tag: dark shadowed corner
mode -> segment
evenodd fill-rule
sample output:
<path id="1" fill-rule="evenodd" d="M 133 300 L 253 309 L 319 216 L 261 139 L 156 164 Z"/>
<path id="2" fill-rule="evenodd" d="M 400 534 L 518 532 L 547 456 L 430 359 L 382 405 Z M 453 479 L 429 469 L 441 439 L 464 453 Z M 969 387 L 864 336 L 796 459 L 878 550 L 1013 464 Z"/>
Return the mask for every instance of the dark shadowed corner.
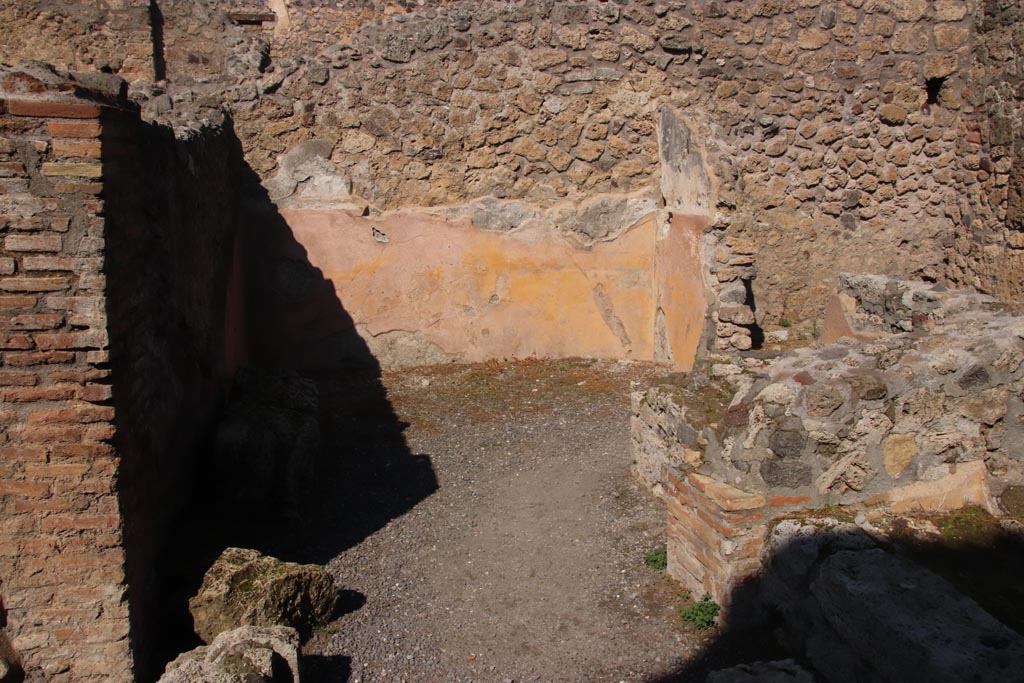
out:
<path id="1" fill-rule="evenodd" d="M 289 561 L 323 563 L 403 513 L 437 488 L 429 457 L 411 454 L 380 379 L 380 367 L 357 334 L 333 287 L 310 262 L 244 160 L 229 119 L 223 125 L 183 141 L 160 125 L 124 123 L 118 166 L 109 173 L 108 289 L 115 402 L 118 407 L 118 446 L 122 454 L 121 497 L 125 520 L 133 647 L 141 680 L 154 680 L 173 656 L 198 644 L 186 606 L 207 569 L 226 546 L 250 547 Z M 344 658 L 322 658 L 312 665 L 314 673 L 346 669 Z M 225 423 L 229 424 L 241 449 L 223 447 Z M 312 387 L 298 403 L 280 395 L 297 387 Z M 269 385 L 279 395 L 259 397 Z"/>

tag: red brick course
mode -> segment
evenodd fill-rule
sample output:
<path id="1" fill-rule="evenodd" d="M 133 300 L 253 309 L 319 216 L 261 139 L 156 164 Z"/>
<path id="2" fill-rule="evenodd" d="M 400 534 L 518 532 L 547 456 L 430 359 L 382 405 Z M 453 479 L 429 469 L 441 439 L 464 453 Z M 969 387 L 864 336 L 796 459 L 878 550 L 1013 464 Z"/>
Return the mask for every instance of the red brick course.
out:
<path id="1" fill-rule="evenodd" d="M 767 530 L 764 511 L 765 501 L 762 497 L 747 493 L 693 473 L 685 474 L 669 471 L 666 477 L 666 500 L 669 518 L 668 533 L 668 572 L 696 595 L 708 593 L 719 603 L 726 604 L 733 587 L 760 568 L 760 556 Z"/>
<path id="2" fill-rule="evenodd" d="M 99 105 L 85 102 L 59 102 L 44 100 L 29 100 L 7 99 L 7 113 L 16 116 L 47 118 L 94 119 L 98 118 L 101 110 Z"/>
<path id="3" fill-rule="evenodd" d="M 102 152 L 100 116 L 103 107 L 92 102 L 48 101 L 42 92 L 39 99 L 9 98 L 6 103 L 5 136 L 20 137 L 19 145 L 0 137 L 0 154 L 35 152 L 37 160 L 0 159 L 0 200 L 4 205 L 0 246 L 0 434 L 0 595 L 7 612 L 5 631 L 28 673 L 28 680 L 130 682 L 132 662 L 127 639 L 129 624 L 126 604 L 122 520 L 114 484 L 120 466 L 111 442 L 115 431 L 108 367 L 106 302 L 102 295 L 103 203 L 93 197 L 104 185 L 93 181 Z M 61 173 L 49 189 L 13 183 L 27 166 Z M 85 180 L 73 181 L 67 175 L 83 176 Z"/>

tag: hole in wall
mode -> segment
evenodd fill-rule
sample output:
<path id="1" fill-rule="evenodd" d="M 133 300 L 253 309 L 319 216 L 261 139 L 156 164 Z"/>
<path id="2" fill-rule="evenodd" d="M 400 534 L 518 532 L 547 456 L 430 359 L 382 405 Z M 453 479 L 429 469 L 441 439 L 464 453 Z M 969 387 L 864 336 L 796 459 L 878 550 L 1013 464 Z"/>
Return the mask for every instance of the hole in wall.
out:
<path id="1" fill-rule="evenodd" d="M 750 331 L 752 345 L 751 350 L 759 350 L 763 348 L 765 337 L 763 329 L 755 322 L 751 324 L 742 326 Z M 742 280 L 745 291 L 745 297 L 744 304 L 750 308 L 756 315 L 756 306 L 755 299 L 752 287 L 752 280 Z"/>
<path id="2" fill-rule="evenodd" d="M 935 105 L 939 104 L 939 100 L 940 94 L 945 84 L 946 78 L 944 77 L 935 77 L 926 79 L 925 83 L 926 95 L 926 105 Z"/>

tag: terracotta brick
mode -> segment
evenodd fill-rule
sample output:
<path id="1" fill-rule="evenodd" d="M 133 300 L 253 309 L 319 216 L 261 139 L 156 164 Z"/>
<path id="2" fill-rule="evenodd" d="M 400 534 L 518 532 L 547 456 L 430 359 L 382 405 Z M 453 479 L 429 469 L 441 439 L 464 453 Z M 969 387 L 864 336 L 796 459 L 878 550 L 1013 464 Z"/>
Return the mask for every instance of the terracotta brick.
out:
<path id="1" fill-rule="evenodd" d="M 12 275 L 15 271 L 15 262 L 13 258 L 5 257 L 0 257 L 0 275 Z"/>
<path id="2" fill-rule="evenodd" d="M 80 193 L 92 195 L 100 195 L 103 191 L 103 183 L 60 182 L 56 182 L 54 188 L 57 193 L 64 194 L 69 194 Z"/>
<path id="3" fill-rule="evenodd" d="M 98 406 L 84 403 L 70 407 L 51 409 L 40 409 L 31 412 L 28 417 L 28 422 L 34 424 L 73 423 L 87 423 L 107 421 L 112 420 L 114 416 L 114 408 L 105 406 Z"/>
<path id="4" fill-rule="evenodd" d="M 60 369 L 49 372 L 47 379 L 54 382 L 69 382 L 81 384 L 106 378 L 110 376 L 110 371 L 105 369 L 75 370 L 67 370 Z"/>
<path id="5" fill-rule="evenodd" d="M 53 496 L 45 499 L 29 499 L 15 500 L 11 508 L 15 513 L 30 514 L 36 515 L 40 513 L 66 513 L 70 511 L 75 511 L 67 499 L 60 497 Z"/>
<path id="6" fill-rule="evenodd" d="M 113 425 L 102 423 L 90 424 L 86 429 L 83 439 L 86 442 L 98 442 L 107 441 L 113 438 L 115 433 L 115 429 Z"/>
<path id="7" fill-rule="evenodd" d="M 10 334 L 0 333 L 0 350 L 25 350 L 34 348 L 34 343 L 31 337 L 25 334 Z"/>
<path id="8" fill-rule="evenodd" d="M 12 316 L 8 322 L 8 328 L 14 330 L 41 330 L 54 329 L 60 327 L 64 322 L 64 316 L 59 314 L 23 314 L 21 315 Z"/>
<path id="9" fill-rule="evenodd" d="M 74 397 L 76 392 L 74 386 L 44 386 L 13 388 L 0 390 L 0 400 L 11 402 L 50 401 L 68 400 Z"/>
<path id="10" fill-rule="evenodd" d="M 88 464 L 76 463 L 63 464 L 26 465 L 25 470 L 26 476 L 33 478 L 58 478 L 79 477 L 85 474 L 89 468 Z"/>
<path id="11" fill-rule="evenodd" d="M 102 265 L 102 259 L 98 257 L 88 257 L 84 258 L 52 256 L 27 256 L 22 259 L 22 267 L 25 272 L 54 271 L 84 272 L 88 271 L 98 272 Z"/>
<path id="12" fill-rule="evenodd" d="M 96 351 L 86 351 L 86 362 L 92 364 L 103 364 L 109 362 L 109 351 L 103 350 Z"/>
<path id="13" fill-rule="evenodd" d="M 91 331 L 87 332 L 59 333 L 46 333 L 36 334 L 34 338 L 37 347 L 42 350 L 104 348 L 107 344 L 107 337 L 106 332 L 98 331 Z"/>
<path id="14" fill-rule="evenodd" d="M 10 447 L 0 448 L 0 461 L 5 460 L 23 462 L 44 462 L 47 457 L 47 449 L 41 446 L 19 446 L 15 447 Z"/>
<path id="15" fill-rule="evenodd" d="M 47 127 L 49 132 L 53 137 L 74 138 L 98 138 L 102 132 L 101 124 L 97 121 L 47 121 Z"/>
<path id="16" fill-rule="evenodd" d="M 58 459 L 69 459 L 102 458 L 114 457 L 116 453 L 114 449 L 111 445 L 103 443 L 84 443 L 82 444 L 59 444 L 51 446 L 49 450 L 53 458 Z"/>
<path id="17" fill-rule="evenodd" d="M 20 162 L 0 162 L 0 177 L 25 176 L 25 166 Z"/>
<path id="18" fill-rule="evenodd" d="M 722 510 L 731 511 L 750 510 L 760 508 L 765 505 L 765 498 L 758 494 L 753 494 L 706 476 L 691 472 L 688 477 L 690 482 L 712 500 Z"/>
<path id="19" fill-rule="evenodd" d="M 8 481 L 0 480 L 0 495 L 6 495 L 23 497 L 28 498 L 45 498 L 50 495 L 50 485 L 44 483 L 28 481 Z"/>
<path id="20" fill-rule="evenodd" d="M 63 238 L 59 235 L 26 235 L 16 234 L 5 237 L 4 246 L 7 251 L 16 252 L 59 252 L 63 246 Z"/>
<path id="21" fill-rule="evenodd" d="M 0 386 L 33 386 L 37 384 L 39 379 L 36 373 L 28 371 L 0 371 Z"/>
<path id="22" fill-rule="evenodd" d="M 69 285 L 69 281 L 67 277 L 10 277 L 6 278 L 0 278 L 0 290 L 12 292 L 34 292 L 57 291 L 66 289 Z"/>
<path id="23" fill-rule="evenodd" d="M 101 144 L 98 140 L 82 141 L 77 141 L 55 140 L 52 144 L 52 151 L 55 156 L 67 158 L 86 158 L 99 159 L 101 155 Z"/>
<path id="24" fill-rule="evenodd" d="M 9 114 L 16 116 L 26 116 L 48 118 L 95 119 L 99 117 L 101 109 L 99 105 L 81 102 L 56 102 L 44 100 L 26 100 L 8 99 L 7 104 L 7 110 Z"/>
<path id="25" fill-rule="evenodd" d="M 49 223 L 52 230 L 59 232 L 68 232 L 70 225 L 70 216 L 66 214 L 55 214 L 50 217 Z"/>
<path id="26" fill-rule="evenodd" d="M 47 352 L 21 353 L 7 353 L 4 357 L 4 363 L 9 366 L 24 367 L 39 365 L 58 364 L 70 363 L 75 361 L 76 357 L 75 353 L 64 351 L 51 351 Z"/>
<path id="27" fill-rule="evenodd" d="M 24 426 L 18 431 L 18 436 L 24 444 L 41 444 L 74 443 L 81 442 L 86 429 L 85 425 L 78 425 L 58 424 L 60 425 Z"/>
<path id="28" fill-rule="evenodd" d="M 75 398 L 86 401 L 97 402 L 105 401 L 112 398 L 112 387 L 108 385 L 101 385 L 91 384 L 86 386 L 78 388 L 75 392 Z"/>
<path id="29" fill-rule="evenodd" d="M 774 496 L 769 499 L 769 505 L 772 507 L 781 507 L 793 505 L 801 505 L 810 502 L 813 498 L 806 496 Z"/>
<path id="30" fill-rule="evenodd" d="M 52 177 L 57 176 L 66 176 L 84 178 L 98 178 L 102 177 L 102 164 L 93 162 L 91 163 L 69 162 L 47 162 L 42 164 L 41 171 L 44 176 Z"/>
<path id="31" fill-rule="evenodd" d="M 44 532 L 73 530 L 108 530 L 120 528 L 120 517 L 116 515 L 52 515 L 42 520 L 40 527 Z"/>

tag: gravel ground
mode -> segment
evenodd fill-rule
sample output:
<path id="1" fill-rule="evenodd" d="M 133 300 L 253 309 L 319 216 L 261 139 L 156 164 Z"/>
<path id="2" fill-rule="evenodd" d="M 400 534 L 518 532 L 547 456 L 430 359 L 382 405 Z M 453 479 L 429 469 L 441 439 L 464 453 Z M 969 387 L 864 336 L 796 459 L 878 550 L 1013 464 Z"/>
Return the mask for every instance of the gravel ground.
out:
<path id="1" fill-rule="evenodd" d="M 386 399 L 375 377 L 366 381 L 370 396 L 342 382 L 321 384 L 322 401 L 333 429 L 325 441 L 339 453 L 339 467 L 324 482 L 348 481 L 333 507 L 311 526 L 310 538 L 322 539 L 316 553 L 346 589 L 350 611 L 307 645 L 315 680 L 370 682 L 642 681 L 678 667 L 699 649 L 702 638 L 681 626 L 675 607 L 683 601 L 676 584 L 643 565 L 643 555 L 663 542 L 665 513 L 661 505 L 635 484 L 629 472 L 629 387 L 655 371 L 642 364 L 583 361 L 527 361 L 419 369 L 383 375 Z"/>

